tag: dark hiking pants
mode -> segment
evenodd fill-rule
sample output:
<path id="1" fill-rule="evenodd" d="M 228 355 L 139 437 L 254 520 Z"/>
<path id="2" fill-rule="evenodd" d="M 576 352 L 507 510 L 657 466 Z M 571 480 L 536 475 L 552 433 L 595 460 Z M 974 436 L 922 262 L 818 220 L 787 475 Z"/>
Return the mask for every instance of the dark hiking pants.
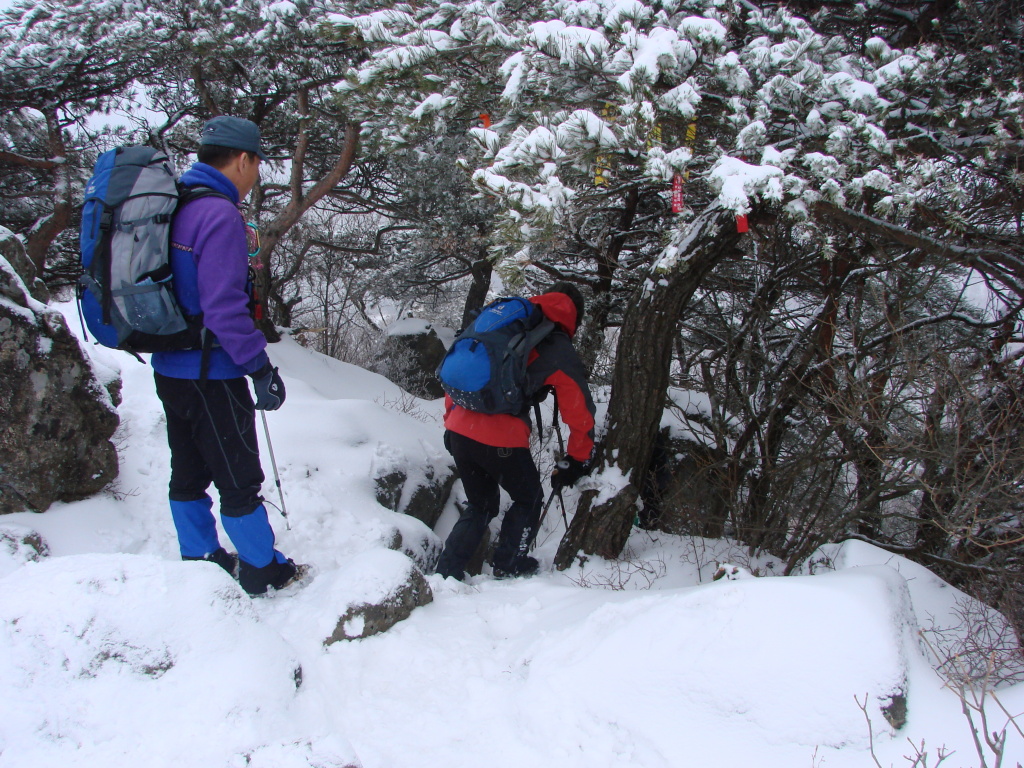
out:
<path id="1" fill-rule="evenodd" d="M 228 516 L 241 516 L 251 512 L 263 501 L 259 493 L 265 477 L 260 462 L 253 401 L 247 378 L 211 379 L 202 384 L 198 380 L 173 378 L 155 374 L 157 392 L 166 413 L 168 442 L 171 453 L 171 475 L 168 497 L 173 501 L 189 501 L 202 499 L 212 481 L 220 495 L 221 513 Z"/>
<path id="2" fill-rule="evenodd" d="M 255 409 L 247 378 L 211 379 L 203 384 L 196 380 L 171 378 L 155 374 L 156 388 L 166 414 L 168 443 L 171 451 L 171 471 L 169 498 L 182 556 L 190 559 L 201 558 L 219 549 L 211 500 L 206 491 L 212 481 L 220 495 L 220 512 L 225 529 L 235 545 L 244 568 L 264 569 L 274 561 L 283 562 L 286 558 L 274 549 L 274 537 L 260 493 L 264 475 L 260 461 L 255 420 Z"/>
<path id="3" fill-rule="evenodd" d="M 534 537 L 543 500 L 543 491 L 538 471 L 528 448 L 502 448 L 486 445 L 459 434 L 449 432 L 450 447 L 463 483 L 468 505 L 446 540 L 437 568 L 439 574 L 463 579 L 465 567 L 477 549 L 488 523 L 499 513 L 500 489 L 504 489 L 513 501 L 504 515 L 497 543 L 491 562 L 494 567 L 509 571 L 513 571 L 516 558 L 527 553 Z"/>

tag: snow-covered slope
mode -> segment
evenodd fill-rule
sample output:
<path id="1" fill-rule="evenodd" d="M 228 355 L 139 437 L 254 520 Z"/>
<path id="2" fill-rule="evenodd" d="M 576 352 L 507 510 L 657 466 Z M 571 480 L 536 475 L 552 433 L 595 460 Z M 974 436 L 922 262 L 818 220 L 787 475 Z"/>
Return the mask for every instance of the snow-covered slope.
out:
<path id="1" fill-rule="evenodd" d="M 315 582 L 301 593 L 250 602 L 215 565 L 180 562 L 166 503 L 168 460 L 160 409 L 148 368 L 109 350 L 89 347 L 97 362 L 124 377 L 121 477 L 112 491 L 38 515 L 18 514 L 0 520 L 0 531 L 38 530 L 50 545 L 50 557 L 31 563 L 26 549 L 0 548 L 0 766 L 59 766 L 365 766 L 371 768 L 670 766 L 846 767 L 873 765 L 872 747 L 882 765 L 908 765 L 909 739 L 935 756 L 940 746 L 956 752 L 943 765 L 979 764 L 959 701 L 931 669 L 917 633 L 921 626 L 954 622 L 961 594 L 912 563 L 859 543 L 828 548 L 804 576 L 753 578 L 774 572 L 771 560 L 750 561 L 733 544 L 635 533 L 621 563 L 592 561 L 563 573 L 549 571 L 563 522 L 550 514 L 537 552 L 549 570 L 529 580 L 497 581 L 482 575 L 463 585 L 430 577 L 436 600 L 381 636 L 323 646 L 336 602 L 388 573 L 400 556 L 385 549 L 391 531 L 429 537 L 419 522 L 388 511 L 375 502 L 372 479 L 383 463 L 412 470 L 443 460 L 439 403 L 414 400 L 377 375 L 319 356 L 286 339 L 270 351 L 288 386 L 288 403 L 268 418 L 288 507 L 290 529 L 278 513 L 272 516 L 282 551 L 319 569 Z M 882 710 L 906 695 L 907 725 L 894 731 Z M 1004 766 L 1024 760 L 1024 739 L 1011 727 Z M 999 692 L 1010 713 L 1024 712 L 1024 689 L 1018 686 Z M 742 564 L 734 579 L 710 580 L 722 561 Z M 267 499 L 277 500 L 266 447 Z M 990 727 L 1002 728 L 1007 719 L 993 707 Z M 451 508 L 439 528 L 451 525 Z"/>

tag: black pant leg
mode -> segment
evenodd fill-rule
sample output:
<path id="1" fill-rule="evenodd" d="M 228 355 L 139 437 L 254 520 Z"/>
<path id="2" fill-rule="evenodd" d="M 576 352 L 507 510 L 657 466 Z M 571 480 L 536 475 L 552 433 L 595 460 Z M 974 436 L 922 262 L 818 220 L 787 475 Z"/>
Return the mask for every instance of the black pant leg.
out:
<path id="1" fill-rule="evenodd" d="M 171 478 L 169 486 L 169 498 L 173 501 L 191 501 L 207 498 L 207 491 L 213 479 L 212 473 L 202 457 L 202 453 L 196 443 L 194 425 L 189 421 L 181 418 L 167 409 L 167 433 L 171 456 Z"/>
<path id="2" fill-rule="evenodd" d="M 447 538 L 436 568 L 438 574 L 462 579 L 466 566 L 476 551 L 485 532 L 488 522 L 496 516 L 499 508 L 500 494 L 498 483 L 480 464 L 481 452 L 489 447 L 458 434 L 448 432 L 452 452 L 467 498 L 467 506 Z"/>
<path id="3" fill-rule="evenodd" d="M 168 415 L 168 439 L 172 454 L 170 491 L 172 500 L 191 500 L 202 497 L 212 478 L 221 496 L 221 513 L 228 516 L 242 516 L 250 513 L 263 502 L 259 492 L 265 478 L 260 461 L 255 422 L 255 408 L 246 378 L 209 380 L 204 385 L 195 380 L 170 378 L 156 374 L 157 391 Z"/>
<path id="4" fill-rule="evenodd" d="M 511 506 L 505 511 L 498 539 L 491 562 L 494 567 L 507 571 L 514 571 L 516 559 L 526 555 L 536 534 L 543 501 L 543 490 L 538 470 L 527 448 L 495 448 L 492 469 L 498 479 L 498 483 L 509 495 L 512 500 Z"/>
<path id="5" fill-rule="evenodd" d="M 502 448 L 486 445 L 453 432 L 450 436 L 451 451 L 459 469 L 470 507 L 457 524 L 445 546 L 439 566 L 463 566 L 476 550 L 487 523 L 497 514 L 501 488 L 508 493 L 513 503 L 505 513 L 492 563 L 503 570 L 514 570 L 512 566 L 516 558 L 527 553 L 535 534 L 543 499 L 543 490 L 538 472 L 528 448 Z M 459 552 L 466 558 L 461 563 L 454 559 Z M 450 542 L 454 552 L 447 558 Z"/>
<path id="6" fill-rule="evenodd" d="M 496 449 L 455 433 L 451 433 L 450 440 L 453 454 L 469 504 L 478 509 L 488 522 L 499 513 L 500 492 L 498 479 L 491 472 L 488 454 Z"/>
<path id="7" fill-rule="evenodd" d="M 444 577 L 453 577 L 460 580 L 464 579 L 466 567 L 479 545 L 487 526 L 487 517 L 476 508 L 468 504 L 446 540 L 435 571 Z"/>
<path id="8" fill-rule="evenodd" d="M 205 498 L 213 476 L 197 443 L 194 397 L 191 385 L 188 380 L 174 379 L 155 374 L 157 394 L 163 405 L 165 413 L 168 444 L 170 449 L 171 474 L 169 486 L 169 497 L 171 501 L 193 501 Z"/>

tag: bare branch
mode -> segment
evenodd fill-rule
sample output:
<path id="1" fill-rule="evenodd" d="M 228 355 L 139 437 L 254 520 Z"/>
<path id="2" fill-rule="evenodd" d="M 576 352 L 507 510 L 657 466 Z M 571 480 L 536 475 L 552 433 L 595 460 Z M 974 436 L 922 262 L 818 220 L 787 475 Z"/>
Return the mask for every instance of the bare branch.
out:
<path id="1" fill-rule="evenodd" d="M 52 170 L 67 163 L 66 158 L 49 159 L 33 158 L 2 150 L 0 150 L 0 162 L 4 162 L 27 167 L 45 170 Z"/>

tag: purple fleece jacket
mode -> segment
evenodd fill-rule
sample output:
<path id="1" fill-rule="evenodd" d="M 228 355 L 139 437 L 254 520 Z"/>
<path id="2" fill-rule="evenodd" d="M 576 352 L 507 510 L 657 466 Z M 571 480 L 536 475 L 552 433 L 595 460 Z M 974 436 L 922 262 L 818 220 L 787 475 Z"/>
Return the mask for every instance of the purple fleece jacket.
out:
<path id="1" fill-rule="evenodd" d="M 209 187 L 229 197 L 231 201 L 213 196 L 198 199 L 187 204 L 175 214 L 171 237 L 171 259 L 177 299 L 188 314 L 203 314 L 203 325 L 215 335 L 218 344 L 210 352 L 208 379 L 236 378 L 255 371 L 268 362 L 265 337 L 255 326 L 248 308 L 248 257 L 245 224 L 237 205 L 239 192 L 231 181 L 212 166 L 197 162 L 180 177 L 183 185 Z M 153 353 L 151 362 L 155 371 L 169 378 L 200 379 L 201 351 Z"/>

